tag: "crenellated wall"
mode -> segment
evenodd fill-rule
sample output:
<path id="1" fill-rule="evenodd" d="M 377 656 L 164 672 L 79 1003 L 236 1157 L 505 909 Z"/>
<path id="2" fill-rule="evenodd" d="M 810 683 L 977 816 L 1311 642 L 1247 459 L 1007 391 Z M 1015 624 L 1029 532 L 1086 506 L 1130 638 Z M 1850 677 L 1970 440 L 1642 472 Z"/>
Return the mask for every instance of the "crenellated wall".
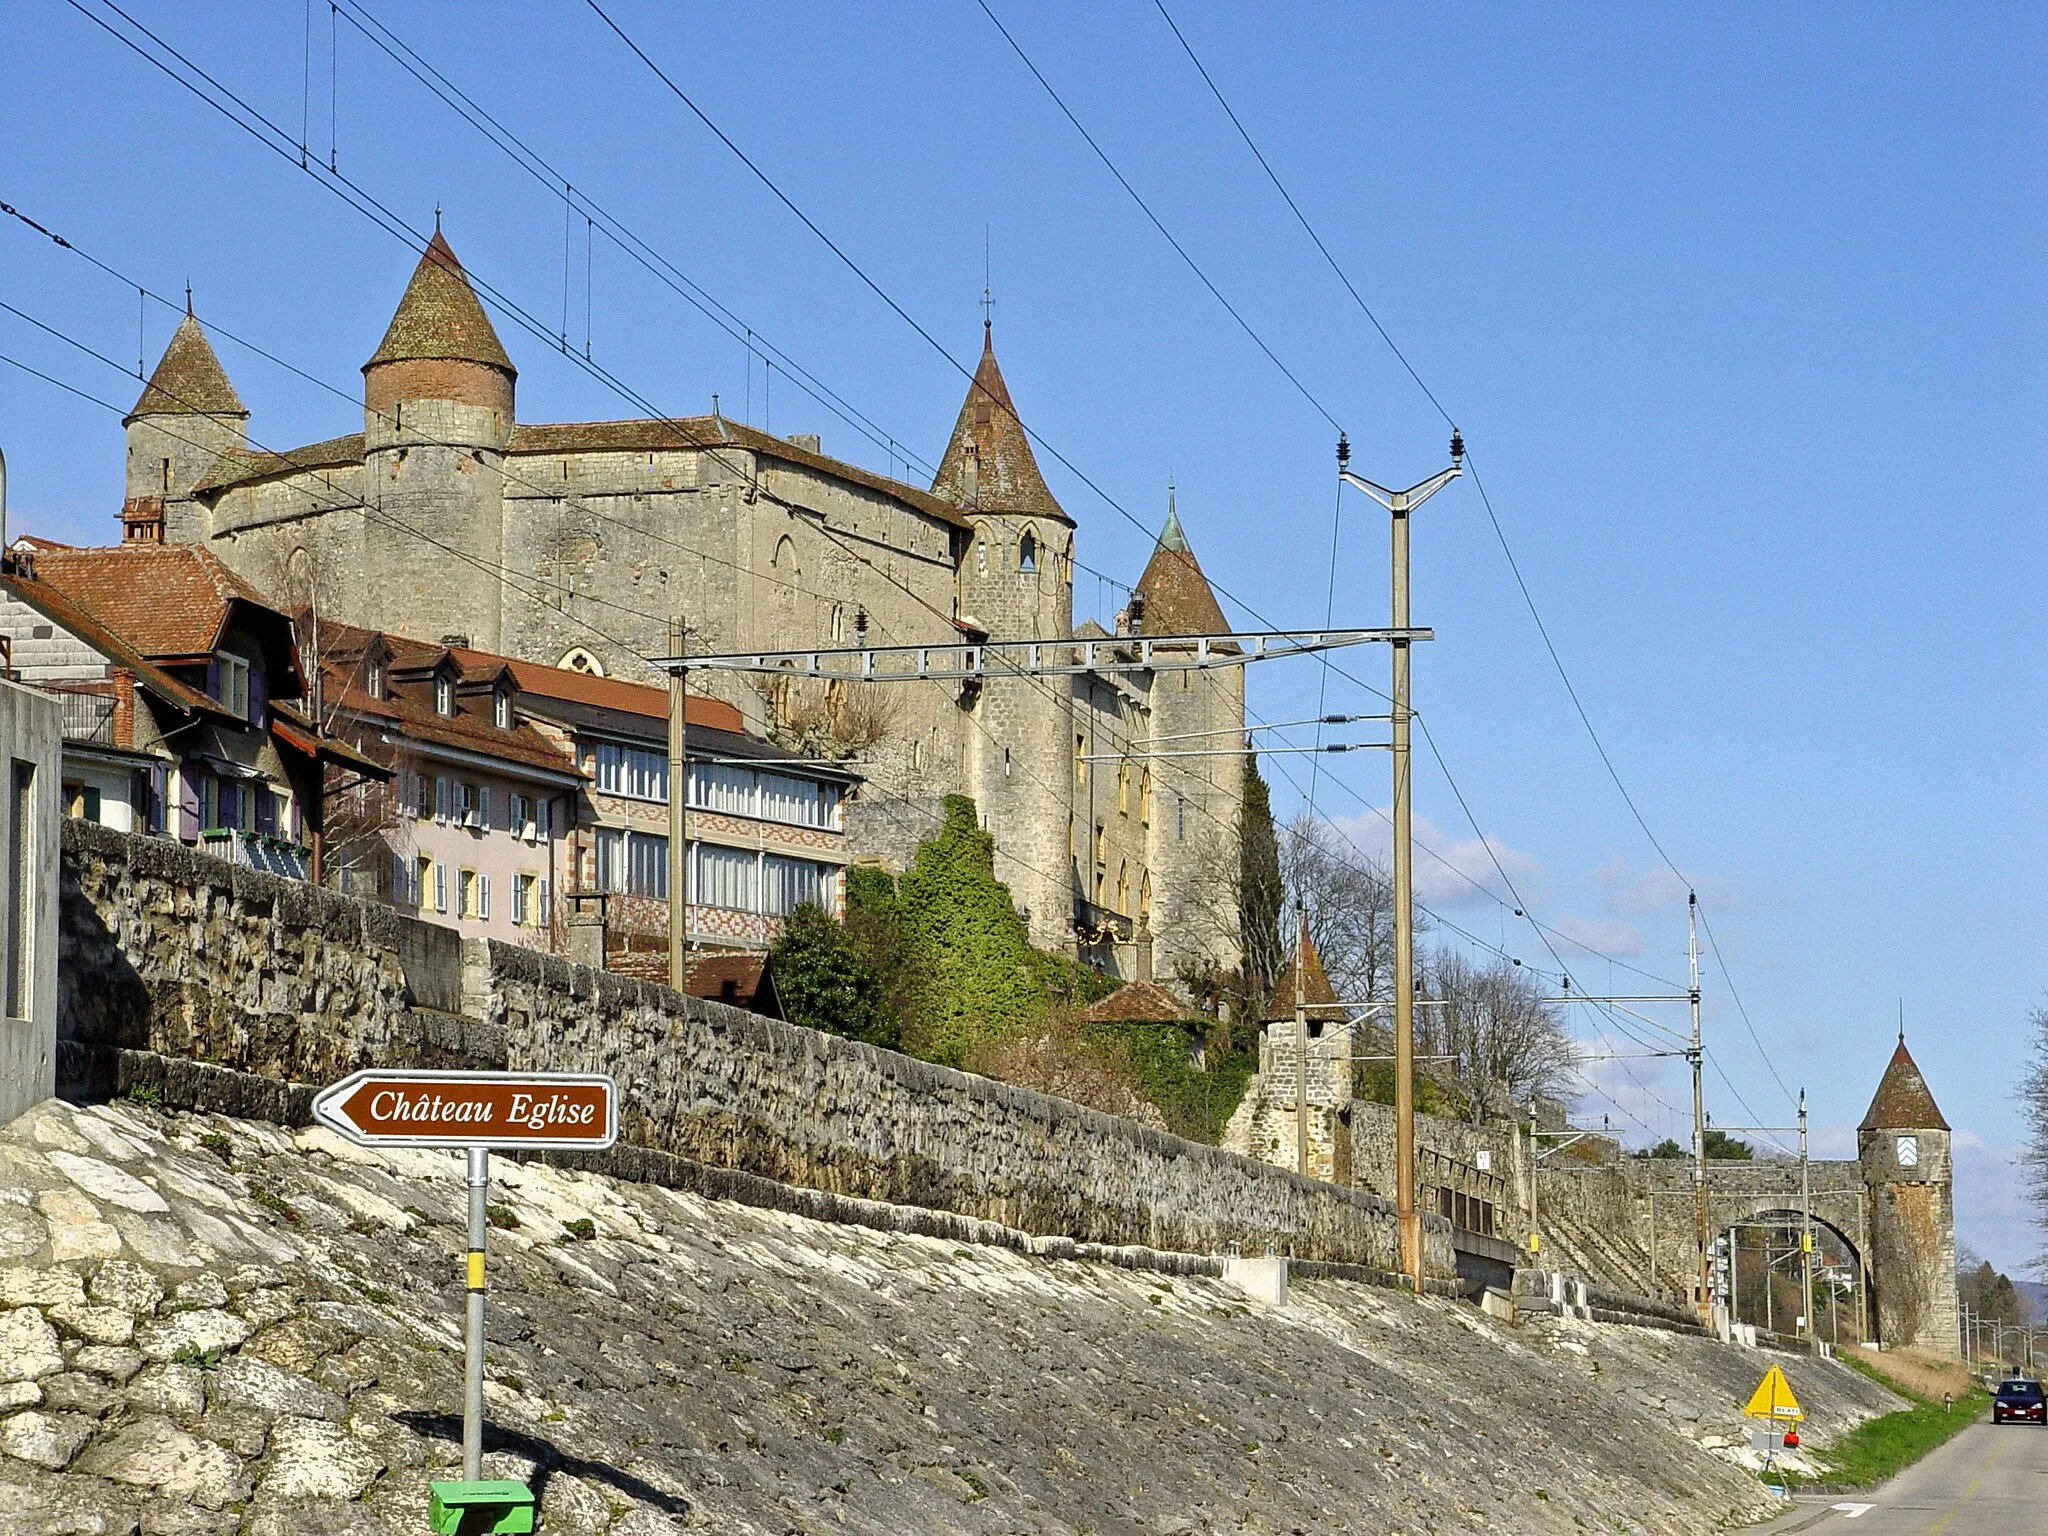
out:
<path id="1" fill-rule="evenodd" d="M 1074 1241 L 1206 1253 L 1235 1249 L 1394 1270 L 1397 1238 L 1390 1203 L 1042 1095 L 491 941 L 471 940 L 361 900 L 223 864 L 175 844 L 68 821 L 64 827 L 59 1026 L 68 1091 L 102 1086 L 121 1047 L 189 1058 L 282 1082 L 325 1083 L 363 1065 L 457 1065 L 612 1072 L 623 1091 L 625 1140 L 705 1164 L 842 1195 L 959 1213 Z M 1427 1220 L 1427 1263 L 1436 1276 L 1454 1274 L 1448 1222 Z"/>

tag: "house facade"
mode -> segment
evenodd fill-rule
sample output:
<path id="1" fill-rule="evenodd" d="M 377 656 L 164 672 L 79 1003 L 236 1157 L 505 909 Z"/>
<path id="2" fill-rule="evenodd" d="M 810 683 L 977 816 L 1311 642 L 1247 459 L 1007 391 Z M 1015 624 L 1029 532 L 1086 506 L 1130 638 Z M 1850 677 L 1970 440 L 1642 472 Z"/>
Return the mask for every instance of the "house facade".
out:
<path id="1" fill-rule="evenodd" d="M 694 947 L 760 949 L 774 943 L 789 912 L 808 902 L 838 916 L 843 912 L 847 809 L 861 781 L 846 768 L 800 756 L 746 731 L 740 710 L 715 698 L 695 694 L 686 699 L 689 852 L 686 930 Z M 602 897 L 609 951 L 619 968 L 665 974 L 669 900 L 669 779 L 666 690 L 571 670 L 513 661 L 508 668 L 520 688 L 520 708 L 574 759 L 587 783 L 575 825 L 571 858 L 579 897 Z"/>
<path id="2" fill-rule="evenodd" d="M 63 725 L 61 800 L 65 813 L 125 830 L 170 836 L 243 864 L 300 879 L 310 875 L 325 771 L 353 755 L 338 743 L 322 743 L 296 705 L 306 692 L 289 620 L 205 550 L 140 539 L 110 548 L 73 548 L 24 537 L 12 546 L 0 582 L 0 632 L 11 678 L 56 696 Z"/>

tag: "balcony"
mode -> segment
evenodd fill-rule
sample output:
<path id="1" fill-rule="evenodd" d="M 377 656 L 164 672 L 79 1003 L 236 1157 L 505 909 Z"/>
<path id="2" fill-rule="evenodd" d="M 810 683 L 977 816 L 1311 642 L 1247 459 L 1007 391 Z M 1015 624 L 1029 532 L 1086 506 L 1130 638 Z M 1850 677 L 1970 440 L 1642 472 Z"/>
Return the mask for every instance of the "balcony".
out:
<path id="1" fill-rule="evenodd" d="M 200 832 L 198 845 L 202 851 L 236 864 L 285 878 L 303 881 L 310 878 L 310 850 L 283 838 L 233 828 L 210 828 Z"/>
<path id="2" fill-rule="evenodd" d="M 109 695 L 92 693 L 66 692 L 56 695 L 62 706 L 62 736 L 67 743 L 84 746 L 111 747 L 116 745 L 114 732 L 115 700 Z"/>

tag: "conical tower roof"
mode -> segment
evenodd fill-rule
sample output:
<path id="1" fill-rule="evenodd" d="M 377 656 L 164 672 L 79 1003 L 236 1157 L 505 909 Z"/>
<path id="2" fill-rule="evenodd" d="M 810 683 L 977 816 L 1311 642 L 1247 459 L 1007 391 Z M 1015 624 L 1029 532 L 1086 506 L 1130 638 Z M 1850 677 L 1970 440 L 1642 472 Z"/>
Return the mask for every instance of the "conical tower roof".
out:
<path id="1" fill-rule="evenodd" d="M 1348 1011 L 1341 1006 L 1311 937 L 1304 931 L 1300 936 L 1301 988 L 1307 1020 L 1314 1022 L 1345 1022 L 1349 1017 Z M 1296 957 L 1291 954 L 1278 972 L 1272 996 L 1264 1013 L 1264 1023 L 1291 1021 L 1295 1015 Z"/>
<path id="2" fill-rule="evenodd" d="M 146 415 L 248 415 L 196 318 L 188 311 L 178 326 L 128 419 Z"/>
<path id="3" fill-rule="evenodd" d="M 1950 1128 L 1935 1103 L 1919 1069 L 1908 1051 L 1902 1034 L 1859 1130 L 1926 1129 L 1946 1131 Z"/>
<path id="4" fill-rule="evenodd" d="M 1170 487 L 1168 516 L 1153 553 L 1135 589 L 1145 599 L 1140 630 L 1146 636 L 1194 635 L 1227 633 L 1229 628 L 1219 604 L 1187 542 L 1174 505 L 1174 492 Z"/>
<path id="5" fill-rule="evenodd" d="M 966 509 L 1005 514 L 1047 517 L 1071 523 L 1045 483 L 993 352 L 991 327 L 985 322 L 984 349 L 931 490 Z"/>
<path id="6" fill-rule="evenodd" d="M 487 365 L 516 378 L 516 372 L 449 244 L 437 228 L 410 281 L 379 347 L 363 371 L 384 363 L 414 360 L 455 360 Z"/>

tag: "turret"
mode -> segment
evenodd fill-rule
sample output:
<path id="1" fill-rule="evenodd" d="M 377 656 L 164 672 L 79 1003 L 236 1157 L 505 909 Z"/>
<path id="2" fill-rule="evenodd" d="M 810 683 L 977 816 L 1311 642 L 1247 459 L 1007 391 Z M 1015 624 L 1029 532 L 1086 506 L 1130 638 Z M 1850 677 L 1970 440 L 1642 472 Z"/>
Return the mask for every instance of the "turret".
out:
<path id="1" fill-rule="evenodd" d="M 973 523 L 958 575 L 958 618 L 998 639 L 1066 639 L 1072 634 L 1071 561 L 1073 525 L 1043 480 L 994 353 L 990 329 L 985 322 L 983 352 L 933 484 L 934 493 L 955 502 Z M 1033 942 L 1048 949 L 1072 946 L 1075 915 L 1071 847 L 1086 831 L 1075 827 L 1075 750 L 1067 686 L 1061 678 L 990 678 L 962 698 L 977 719 L 962 734 L 965 777 L 997 844 L 997 871 L 1026 913 Z"/>
<path id="2" fill-rule="evenodd" d="M 226 453 L 246 448 L 248 414 L 196 318 L 187 310 L 125 423 L 127 439 L 124 527 L 150 526 L 160 538 L 167 527 L 172 540 L 189 541 L 205 535 L 190 492 Z"/>
<path id="3" fill-rule="evenodd" d="M 1886 1345 L 1913 1345 L 1950 1356 L 1958 1352 L 1951 1132 L 1905 1044 L 1903 1032 L 1858 1132 L 1858 1154 L 1866 1190 L 1869 1253 L 1863 1256 L 1873 1284 L 1878 1339 Z"/>
<path id="4" fill-rule="evenodd" d="M 363 368 L 366 435 L 373 449 L 396 439 L 406 426 L 434 440 L 503 450 L 513 426 L 516 372 L 448 242 L 437 227 L 406 289 L 379 348 Z"/>
<path id="5" fill-rule="evenodd" d="M 1143 769 L 1150 808 L 1147 861 L 1161 899 L 1152 923 L 1157 974 L 1167 978 L 1218 977 L 1241 964 L 1237 885 L 1217 871 L 1236 871 L 1246 763 L 1236 750 L 1244 745 L 1244 670 L 1238 665 L 1199 670 L 1161 669 L 1151 689 L 1151 736 L 1162 743 L 1159 755 Z M 1170 486 L 1167 516 L 1154 551 L 1135 587 L 1129 614 L 1130 632 L 1157 641 L 1179 635 L 1212 635 L 1230 628 L 1186 538 Z M 1164 756 L 1175 751 L 1207 751 L 1216 755 Z"/>
<path id="6" fill-rule="evenodd" d="M 363 493 L 380 520 L 366 544 L 367 576 L 389 631 L 435 636 L 458 627 L 482 650 L 500 649 L 504 600 L 497 571 L 503 563 L 503 458 L 513 430 L 515 371 L 451 247 L 437 228 L 409 282 L 380 346 L 364 366 L 365 450 Z"/>
<path id="7" fill-rule="evenodd" d="M 950 499 L 973 519 L 975 530 L 960 575 L 961 612 L 995 638 L 1064 638 L 1071 634 L 1071 560 L 1073 523 L 1047 488 L 993 352 L 991 328 L 985 323 L 983 352 L 933 484 L 934 493 Z"/>

